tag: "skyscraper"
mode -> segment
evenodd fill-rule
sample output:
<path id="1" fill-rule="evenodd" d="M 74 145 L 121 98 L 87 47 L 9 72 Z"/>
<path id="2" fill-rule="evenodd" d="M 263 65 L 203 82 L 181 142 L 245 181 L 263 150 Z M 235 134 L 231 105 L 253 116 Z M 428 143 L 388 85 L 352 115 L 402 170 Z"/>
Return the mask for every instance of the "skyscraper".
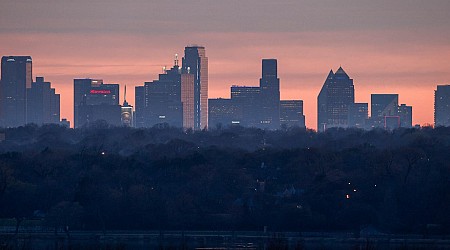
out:
<path id="1" fill-rule="evenodd" d="M 301 100 L 281 100 L 280 103 L 280 122 L 281 126 L 292 127 L 298 127 L 305 128 L 305 117 L 303 113 L 303 101 Z"/>
<path id="2" fill-rule="evenodd" d="M 262 59 L 262 76 L 260 80 L 261 119 L 260 123 L 260 127 L 264 128 L 275 129 L 280 129 L 280 81 L 277 74 L 277 59 Z"/>
<path id="3" fill-rule="evenodd" d="M 260 89 L 259 87 L 239 86 L 233 85 L 231 88 L 231 99 L 236 108 L 235 123 L 245 127 L 260 127 L 261 123 L 261 104 Z"/>
<path id="4" fill-rule="evenodd" d="M 185 72 L 181 74 L 181 99 L 183 110 L 183 128 L 188 129 L 194 129 L 195 106 L 194 95 L 194 86 L 195 82 L 194 79 L 194 75 L 187 72 Z"/>
<path id="5" fill-rule="evenodd" d="M 349 124 L 349 127 L 353 127 L 363 129 L 367 128 L 368 118 L 368 103 L 354 103 L 353 105 L 349 106 L 349 113 L 348 111 L 349 116 L 348 120 Z"/>
<path id="6" fill-rule="evenodd" d="M 450 126 L 450 85 L 438 85 L 436 91 L 435 89 L 434 120 L 435 127 L 442 126 Z"/>
<path id="7" fill-rule="evenodd" d="M 411 128 L 412 126 L 412 106 L 408 106 L 405 104 L 401 104 L 398 108 L 398 113 L 400 120 L 400 127 L 407 128 Z"/>
<path id="8" fill-rule="evenodd" d="M 388 124 L 392 130 L 396 125 L 397 127 L 400 126 L 398 114 L 398 94 L 371 94 L 371 125 L 374 127 L 387 128 Z M 397 118 L 398 116 L 398 125 L 397 124 Z"/>
<path id="9" fill-rule="evenodd" d="M 60 95 L 55 93 L 55 89 L 51 87 L 51 83 L 44 81 L 44 77 L 36 77 L 36 81 L 32 83 L 31 88 L 27 89 L 27 123 L 33 123 L 39 125 L 52 123 L 56 124 L 60 124 Z"/>
<path id="10" fill-rule="evenodd" d="M 185 56 L 183 57 L 182 64 L 183 72 L 188 72 L 194 75 L 194 129 L 197 130 L 207 128 L 208 124 L 208 59 L 205 52 L 205 47 L 196 45 L 192 45 L 185 48 Z"/>
<path id="11" fill-rule="evenodd" d="M 208 110 L 209 108 L 209 128 L 225 127 L 236 124 L 240 124 L 236 105 L 233 103 L 232 99 L 216 98 L 218 99 L 209 99 Z"/>
<path id="12" fill-rule="evenodd" d="M 0 126 L 9 127 L 15 127 L 24 125 L 27 123 L 26 114 L 26 107 L 27 109 L 26 100 L 27 88 L 31 88 L 32 78 L 32 60 L 30 56 L 3 56 L 1 63 L 1 74 L 0 97 Z"/>
<path id="13" fill-rule="evenodd" d="M 348 115 L 349 107 L 354 104 L 354 88 L 353 81 L 341 67 L 335 73 L 331 70 L 318 96 L 318 131 L 324 131 L 329 128 L 336 127 L 341 127 L 345 128 L 349 126 L 348 119 Z"/>
<path id="14" fill-rule="evenodd" d="M 121 126 L 121 108 L 119 104 L 119 84 L 103 84 L 103 80 L 89 79 L 74 79 L 74 127 L 77 128 L 94 122 L 99 120 L 103 120 L 111 125 L 117 126 Z"/>

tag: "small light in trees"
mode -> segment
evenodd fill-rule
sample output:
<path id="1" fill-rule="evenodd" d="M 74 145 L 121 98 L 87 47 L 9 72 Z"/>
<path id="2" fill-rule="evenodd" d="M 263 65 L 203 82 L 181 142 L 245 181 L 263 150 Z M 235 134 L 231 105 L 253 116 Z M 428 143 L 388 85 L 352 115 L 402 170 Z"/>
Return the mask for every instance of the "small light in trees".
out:
<path id="1" fill-rule="evenodd" d="M 102 155 L 106 155 L 105 154 L 104 150 L 103 152 L 101 152 Z"/>
<path id="2" fill-rule="evenodd" d="M 377 187 L 376 183 L 374 186 Z"/>
<path id="3" fill-rule="evenodd" d="M 349 183 L 348 181 L 348 185 L 351 185 L 350 181 Z"/>
<path id="4" fill-rule="evenodd" d="M 350 199 L 350 195 L 348 194 L 346 194 L 346 199 Z"/>
<path id="5" fill-rule="evenodd" d="M 353 192 L 357 192 L 357 190 L 355 189 L 353 189 Z"/>

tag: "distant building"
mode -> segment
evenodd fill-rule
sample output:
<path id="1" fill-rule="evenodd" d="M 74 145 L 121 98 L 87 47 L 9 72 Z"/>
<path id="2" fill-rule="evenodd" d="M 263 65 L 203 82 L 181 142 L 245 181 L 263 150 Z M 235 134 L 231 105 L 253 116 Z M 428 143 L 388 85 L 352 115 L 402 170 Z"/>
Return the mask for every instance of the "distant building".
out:
<path id="1" fill-rule="evenodd" d="M 354 88 L 353 81 L 341 67 L 336 72 L 330 71 L 318 96 L 318 131 L 324 131 L 329 128 L 336 127 L 340 127 L 345 128 L 349 127 L 349 122 L 348 120 L 349 116 L 348 112 L 350 106 L 354 105 Z"/>
<path id="2" fill-rule="evenodd" d="M 401 104 L 398 108 L 398 115 L 400 119 L 400 127 L 408 128 L 412 128 L 412 106 L 408 106 L 405 104 Z"/>
<path id="3" fill-rule="evenodd" d="M 235 123 L 245 127 L 260 127 L 261 121 L 261 105 L 260 88 L 258 87 L 239 86 L 233 85 L 231 88 L 231 99 L 236 108 Z"/>
<path id="4" fill-rule="evenodd" d="M 144 120 L 145 127 L 151 127 L 158 124 L 166 124 L 170 126 L 182 127 L 182 114 L 183 114 L 181 98 L 181 77 L 178 66 L 174 66 L 171 70 L 166 70 L 164 74 L 159 74 L 159 80 L 155 80 L 151 82 L 146 82 L 144 86 L 145 96 L 145 102 L 146 106 L 144 110 Z"/>
<path id="5" fill-rule="evenodd" d="M 136 86 L 135 89 L 135 113 L 134 117 L 135 121 L 135 127 L 140 128 L 144 127 L 146 126 L 145 117 L 145 112 L 147 104 L 146 103 L 145 90 L 146 90 L 145 86 Z"/>
<path id="6" fill-rule="evenodd" d="M 234 105 L 231 99 L 217 98 L 219 99 L 209 99 L 208 109 L 209 109 L 209 128 L 227 127 L 231 125 L 236 125 L 241 123 L 238 117 L 239 113 L 237 109 L 236 105 Z"/>
<path id="7" fill-rule="evenodd" d="M 362 129 L 366 129 L 367 124 L 368 120 L 368 103 L 353 103 L 355 104 L 349 106 L 348 117 L 348 121 L 349 127 L 353 127 Z"/>
<path id="8" fill-rule="evenodd" d="M 36 77 L 36 81 L 32 83 L 32 87 L 27 89 L 27 123 L 33 123 L 38 125 L 54 123 L 52 124 L 60 124 L 60 95 L 55 93 L 55 89 L 51 87 L 51 83 L 44 81 L 44 77 Z"/>
<path id="9" fill-rule="evenodd" d="M 260 80 L 260 104 L 261 109 L 260 111 L 261 119 L 259 127 L 263 128 L 274 129 L 280 129 L 280 81 L 277 74 L 277 59 L 262 59 L 262 77 Z"/>
<path id="10" fill-rule="evenodd" d="M 126 100 L 126 86 L 125 84 L 124 93 L 124 101 L 122 106 L 121 107 L 121 122 L 122 126 L 128 127 L 132 127 L 134 126 L 133 115 L 134 114 L 133 110 L 133 106 L 129 105 L 129 104 Z"/>
<path id="11" fill-rule="evenodd" d="M 109 124 L 115 126 L 121 126 L 121 108 L 119 104 L 119 84 L 104 84 L 103 80 L 89 79 L 74 79 L 74 127 L 76 128 L 91 124 L 97 121 L 104 121 Z"/>
<path id="12" fill-rule="evenodd" d="M 32 60 L 30 56 L 3 56 L 1 63 L 0 101 L 0 126 L 7 127 L 16 127 L 25 125 L 27 122 L 27 108 L 26 101 L 27 89 L 31 88 L 32 80 Z"/>
<path id="13" fill-rule="evenodd" d="M 281 126 L 292 127 L 298 127 L 305 128 L 305 117 L 303 113 L 303 101 L 301 100 L 281 100 L 280 103 L 280 122 Z"/>
<path id="14" fill-rule="evenodd" d="M 392 118 L 398 116 L 398 94 L 371 94 L 371 123 L 373 127 L 386 128 L 386 121 L 385 117 L 392 117 L 388 120 L 392 120 Z"/>
<path id="15" fill-rule="evenodd" d="M 435 127 L 442 126 L 450 126 L 450 85 L 438 85 L 436 90 L 435 91 L 434 115 L 434 121 Z"/>
<path id="16" fill-rule="evenodd" d="M 398 94 L 371 94 L 371 114 L 370 123 L 371 127 L 375 127 L 387 129 L 392 130 L 400 127 L 411 128 L 412 126 L 412 106 L 408 106 L 405 104 L 398 105 Z"/>
<path id="17" fill-rule="evenodd" d="M 195 125 L 194 119 L 195 115 L 195 94 L 194 90 L 195 82 L 194 75 L 189 72 L 183 72 L 181 75 L 181 98 L 182 106 L 183 112 L 182 110 L 183 122 L 183 128 L 188 129 L 194 129 Z"/>
<path id="18" fill-rule="evenodd" d="M 193 45 L 185 47 L 185 54 L 183 58 L 182 63 L 183 72 L 188 72 L 194 75 L 194 130 L 200 130 L 208 127 L 208 59 L 206 56 L 205 47 L 196 45 Z"/>

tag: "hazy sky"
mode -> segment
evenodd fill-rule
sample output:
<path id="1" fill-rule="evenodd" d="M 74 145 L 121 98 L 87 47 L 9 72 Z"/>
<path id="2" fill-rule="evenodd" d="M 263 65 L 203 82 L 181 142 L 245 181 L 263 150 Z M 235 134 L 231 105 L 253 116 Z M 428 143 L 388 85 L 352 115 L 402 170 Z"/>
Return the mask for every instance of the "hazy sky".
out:
<path id="1" fill-rule="evenodd" d="M 281 95 L 283 99 L 304 99 L 307 127 L 316 128 L 317 96 L 330 69 L 336 69 L 341 65 L 354 80 L 357 102 L 370 102 L 370 93 L 400 93 L 400 102 L 413 106 L 413 123 L 433 123 L 433 97 L 436 84 L 450 84 L 450 1 L 446 0 L 366 0 L 322 0 L 300 1 L 237 0 L 217 1 L 213 0 L 167 1 L 136 0 L 132 1 L 116 0 L 79 0 L 75 1 L 55 0 L 0 0 L 0 55 L 31 55 L 33 59 L 33 76 L 45 76 L 62 96 L 62 117 L 73 118 L 73 78 L 100 78 L 109 83 L 127 84 L 130 90 L 127 99 L 134 105 L 134 86 L 156 79 L 163 65 L 172 66 L 174 53 L 182 54 L 184 46 L 195 43 L 206 47 L 210 70 L 209 97 L 230 97 L 229 88 L 232 84 L 257 85 L 261 75 L 261 58 L 278 58 Z"/>

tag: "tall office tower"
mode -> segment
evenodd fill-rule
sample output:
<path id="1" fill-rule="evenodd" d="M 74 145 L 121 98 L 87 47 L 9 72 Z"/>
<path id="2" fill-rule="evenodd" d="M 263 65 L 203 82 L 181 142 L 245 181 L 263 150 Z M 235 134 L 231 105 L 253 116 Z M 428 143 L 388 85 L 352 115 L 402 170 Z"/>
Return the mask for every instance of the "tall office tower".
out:
<path id="1" fill-rule="evenodd" d="M 119 104 L 119 84 L 103 84 L 103 80 L 85 79 L 74 79 L 74 127 L 76 128 L 91 124 L 93 122 L 102 120 L 106 122 L 110 125 L 119 126 L 121 125 L 121 108 Z"/>
<path id="2" fill-rule="evenodd" d="M 400 119 L 398 115 L 398 94 L 371 94 L 371 124 L 373 127 L 388 128 L 392 129 L 400 126 Z"/>
<path id="3" fill-rule="evenodd" d="M 194 75 L 194 119 L 194 130 L 200 130 L 208 127 L 208 59 L 205 53 L 205 47 L 196 45 L 192 45 L 185 48 L 185 56 L 183 57 L 182 64 L 183 72 L 188 72 Z"/>
<path id="4" fill-rule="evenodd" d="M 194 86 L 195 82 L 194 79 L 194 75 L 186 72 L 181 74 L 181 99 L 183 111 L 183 128 L 188 129 L 194 129 L 195 106 L 194 95 Z"/>
<path id="5" fill-rule="evenodd" d="M 318 96 L 318 131 L 324 131 L 329 128 L 336 127 L 341 127 L 345 128 L 349 126 L 348 121 L 348 108 L 354 104 L 354 89 L 353 80 L 348 76 L 341 66 L 336 72 L 330 71 L 330 72 Z"/>
<path id="6" fill-rule="evenodd" d="M 353 105 L 349 106 L 349 110 L 348 115 L 349 115 L 348 119 L 349 127 L 353 127 L 362 129 L 366 129 L 368 124 L 368 103 L 354 103 Z"/>
<path id="7" fill-rule="evenodd" d="M 126 85 L 125 84 L 124 91 L 124 101 L 122 106 L 121 107 L 121 122 L 122 126 L 128 127 L 132 127 L 134 126 L 133 117 L 133 106 L 129 105 L 129 104 L 126 100 L 126 93 L 127 93 L 126 89 Z"/>
<path id="8" fill-rule="evenodd" d="M 301 100 L 281 100 L 280 103 L 280 122 L 281 126 L 292 127 L 298 127 L 305 128 L 305 117 L 303 113 L 303 101 Z"/>
<path id="9" fill-rule="evenodd" d="M 238 116 L 237 108 L 231 99 L 218 98 L 216 99 L 209 99 L 209 128 L 213 128 L 226 127 L 240 123 Z"/>
<path id="10" fill-rule="evenodd" d="M 145 86 L 136 86 L 135 89 L 135 116 L 134 114 L 135 121 L 135 125 L 138 129 L 139 128 L 145 127 L 145 109 L 146 105 L 145 100 L 146 100 L 145 95 Z"/>
<path id="11" fill-rule="evenodd" d="M 145 127 L 151 127 L 156 125 L 165 124 L 170 125 L 168 126 L 182 127 L 183 123 L 183 112 L 181 98 L 181 69 L 176 65 L 169 70 L 165 70 L 165 73 L 159 75 L 159 79 L 151 82 L 145 82 L 144 87 L 145 97 L 145 105 L 143 110 L 144 124 Z"/>
<path id="12" fill-rule="evenodd" d="M 260 87 L 255 87 L 239 86 L 233 85 L 231 88 L 231 99 L 233 103 L 236 107 L 236 119 L 235 124 L 239 124 L 245 127 L 261 127 L 261 108 Z"/>
<path id="13" fill-rule="evenodd" d="M 405 104 L 401 104 L 398 108 L 398 115 L 400 119 L 400 127 L 409 128 L 413 127 L 412 126 L 412 106 L 408 106 Z"/>
<path id="14" fill-rule="evenodd" d="M 26 107 L 27 109 L 26 100 L 27 88 L 31 88 L 32 78 L 32 60 L 30 56 L 3 56 L 1 63 L 1 74 L 0 97 L 0 126 L 11 127 L 23 126 L 27 123 L 26 116 Z"/>
<path id="15" fill-rule="evenodd" d="M 56 124 L 60 124 L 60 95 L 55 93 L 55 89 L 51 87 L 51 83 L 44 81 L 44 77 L 36 77 L 36 81 L 32 83 L 31 88 L 27 89 L 27 123 L 33 123 L 39 125 L 52 123 Z"/>
<path id="16" fill-rule="evenodd" d="M 438 85 L 436 90 L 435 91 L 434 115 L 434 121 L 435 127 L 442 126 L 450 126 L 450 85 Z"/>
<path id="17" fill-rule="evenodd" d="M 277 59 L 262 59 L 262 77 L 260 80 L 260 87 L 261 109 L 261 119 L 260 123 L 262 128 L 275 129 L 280 129 L 280 81 L 277 74 Z"/>

